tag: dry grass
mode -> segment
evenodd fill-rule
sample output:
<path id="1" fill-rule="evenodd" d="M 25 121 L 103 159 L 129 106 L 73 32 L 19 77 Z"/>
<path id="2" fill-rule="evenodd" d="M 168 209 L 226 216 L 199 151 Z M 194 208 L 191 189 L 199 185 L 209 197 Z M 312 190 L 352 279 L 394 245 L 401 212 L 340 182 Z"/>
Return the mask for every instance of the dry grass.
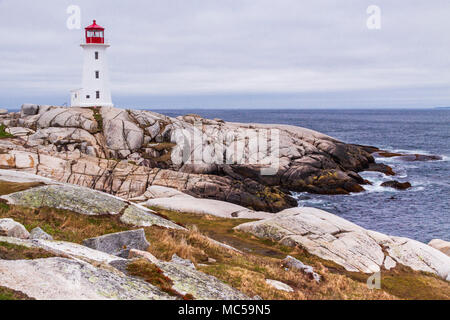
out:
<path id="1" fill-rule="evenodd" d="M 36 227 L 41 227 L 44 231 L 53 236 L 54 240 L 60 240 L 78 243 L 81 243 L 84 239 L 94 237 L 105 234 L 129 230 L 131 227 L 119 221 L 119 217 L 113 216 L 90 216 L 78 214 L 70 211 L 50 208 L 31 209 L 18 206 L 0 206 L 0 218 L 11 218 L 25 226 L 29 231 Z"/>
<path id="2" fill-rule="evenodd" d="M 169 260 L 174 253 L 185 259 L 189 259 L 194 262 L 199 270 L 218 278 L 251 297 L 257 295 L 265 299 L 286 299 L 290 300 L 311 299 L 394 299 L 395 297 L 383 291 L 368 289 L 366 285 L 341 274 L 330 273 L 328 269 L 316 259 L 313 266 L 323 275 L 323 281 L 319 284 L 313 281 L 306 275 L 302 273 L 283 269 L 280 256 L 285 257 L 287 248 L 274 246 L 271 251 L 272 257 L 263 254 L 271 244 L 262 241 L 258 245 L 254 243 L 249 247 L 260 248 L 253 253 L 240 253 L 221 246 L 212 241 L 209 237 L 204 235 L 200 227 L 189 225 L 190 231 L 178 231 L 159 228 L 147 228 L 147 235 L 151 244 L 149 251 L 160 259 Z M 294 288 L 295 292 L 291 293 L 277 290 L 266 283 L 265 279 L 272 279 L 284 282 Z M 250 243 L 259 241 L 245 237 L 243 234 L 235 234 L 237 243 L 242 238 L 243 247 L 239 249 L 248 248 Z M 222 218 L 208 217 L 206 224 L 216 222 L 215 231 L 228 227 L 217 225 Z M 289 254 L 299 256 L 301 251 L 291 248 Z M 181 214 L 164 211 L 164 215 L 173 217 Z M 235 220 L 223 219 L 226 225 L 235 224 Z M 208 263 L 208 257 L 215 259 L 215 263 Z M 227 229 L 227 237 L 232 237 L 228 229 Z M 183 223 L 188 222 L 183 218 Z M 314 260 L 310 257 L 310 261 Z"/>
<path id="3" fill-rule="evenodd" d="M 24 246 L 12 244 L 5 242 L 0 242 L 0 259 L 5 260 L 26 260 L 44 258 L 54 257 L 55 255 L 48 252 L 42 249 L 38 248 L 29 248 Z"/>
<path id="4" fill-rule="evenodd" d="M 22 183 L 11 182 L 5 181 L 0 181 L 0 195 L 4 195 L 29 189 L 30 188 L 39 186 L 44 184 L 38 182 Z"/>
<path id="5" fill-rule="evenodd" d="M 450 284 L 437 276 L 426 272 L 416 271 L 408 267 L 398 264 L 396 268 L 389 270 L 382 270 L 381 275 L 381 287 L 382 289 L 395 295 L 407 299 L 434 300 L 450 300 Z M 347 276 L 353 279 L 361 281 L 366 281 L 367 276 L 357 273 L 346 272 Z"/>
<path id="6" fill-rule="evenodd" d="M 163 272 L 159 267 L 145 259 L 138 259 L 128 264 L 127 269 L 128 273 L 131 275 L 140 277 L 149 283 L 156 286 L 162 290 L 170 295 L 175 296 L 181 298 L 185 300 L 192 300 L 193 297 L 189 294 L 185 295 L 180 294 L 172 288 L 173 282 L 170 278 L 166 277 Z"/>
<path id="7" fill-rule="evenodd" d="M 146 234 L 152 246 L 147 250 L 159 259 L 169 261 L 174 253 L 175 254 L 184 259 L 188 259 L 196 263 L 205 263 L 208 259 L 208 255 L 202 247 L 206 247 L 213 243 L 202 246 L 198 245 L 199 241 L 198 237 L 202 237 L 201 241 L 207 242 L 208 241 L 202 238 L 207 238 L 190 232 L 155 227 L 151 227 L 146 229 Z M 220 250 L 218 247 L 213 250 Z"/>
<path id="8" fill-rule="evenodd" d="M 247 234 L 232 231 L 233 226 L 246 222 L 241 219 L 229 219 L 185 213 L 180 213 L 163 210 L 157 210 L 173 221 L 187 226 L 191 229 L 189 233 L 184 233 L 169 231 L 150 232 L 149 237 L 155 237 L 150 250 L 155 256 L 164 259 L 169 259 L 173 253 L 177 253 L 181 257 L 190 259 L 197 264 L 206 262 L 208 257 L 214 258 L 218 262 L 203 266 L 198 266 L 199 270 L 215 276 L 250 296 L 258 295 L 265 299 L 423 299 L 449 299 L 450 287 L 448 283 L 431 274 L 413 271 L 409 268 L 399 266 L 394 270 L 382 272 L 382 290 L 372 290 L 367 287 L 366 282 L 370 275 L 359 273 L 351 273 L 333 262 L 321 259 L 299 248 L 286 247 L 268 240 L 262 240 Z M 303 273 L 283 269 L 280 260 L 289 254 L 314 267 L 316 272 L 322 275 L 322 280 L 319 285 Z M 296 290 L 293 294 L 276 290 L 266 284 L 264 279 L 272 279 L 284 282 Z M 210 241 L 208 237 L 227 243 L 246 253 L 242 254 L 219 246 Z"/>

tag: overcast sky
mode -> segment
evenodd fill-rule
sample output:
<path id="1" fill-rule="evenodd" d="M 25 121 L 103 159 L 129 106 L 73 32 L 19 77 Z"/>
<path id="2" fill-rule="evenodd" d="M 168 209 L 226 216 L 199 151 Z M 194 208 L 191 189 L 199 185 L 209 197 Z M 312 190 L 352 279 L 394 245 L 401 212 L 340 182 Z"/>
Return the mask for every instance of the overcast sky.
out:
<path id="1" fill-rule="evenodd" d="M 425 108 L 450 105 L 450 0 L 419 1 L 413 0 L 313 0 L 158 0 L 124 1 L 0 0 L 0 107 L 16 108 L 25 102 L 59 105 L 69 101 L 69 90 L 80 87 L 82 64 L 82 49 L 78 46 L 83 38 L 83 30 L 70 30 L 66 27 L 67 7 L 72 4 L 81 6 L 82 29 L 94 20 L 106 29 L 106 37 L 112 46 L 108 50 L 113 101 L 119 107 L 174 108 L 376 108 L 396 107 Z M 381 30 L 369 30 L 366 25 L 368 6 L 373 4 L 381 7 Z"/>

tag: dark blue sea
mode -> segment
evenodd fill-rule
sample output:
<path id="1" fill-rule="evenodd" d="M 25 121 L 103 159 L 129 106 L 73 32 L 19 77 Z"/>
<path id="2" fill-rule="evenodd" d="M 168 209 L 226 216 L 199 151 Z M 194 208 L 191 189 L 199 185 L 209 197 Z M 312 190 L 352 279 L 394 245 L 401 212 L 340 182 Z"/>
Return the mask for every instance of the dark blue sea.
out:
<path id="1" fill-rule="evenodd" d="M 373 182 L 372 186 L 366 187 L 367 191 L 359 194 L 329 196 L 306 194 L 295 194 L 300 206 L 316 207 L 336 214 L 366 228 L 392 235 L 409 237 L 426 243 L 434 238 L 450 241 L 450 110 L 443 109 L 421 110 L 217 110 L 152 110 L 172 117 L 189 113 L 195 113 L 207 118 L 220 118 L 226 121 L 287 124 L 309 128 L 326 134 L 345 142 L 376 146 L 380 148 L 407 153 L 437 154 L 443 157 L 443 161 L 417 162 L 404 162 L 393 158 L 376 160 L 391 166 L 398 175 L 394 178 L 400 181 L 409 181 L 413 187 L 405 192 L 379 186 L 382 182 L 391 179 L 380 173 L 364 172 L 360 175 Z"/>

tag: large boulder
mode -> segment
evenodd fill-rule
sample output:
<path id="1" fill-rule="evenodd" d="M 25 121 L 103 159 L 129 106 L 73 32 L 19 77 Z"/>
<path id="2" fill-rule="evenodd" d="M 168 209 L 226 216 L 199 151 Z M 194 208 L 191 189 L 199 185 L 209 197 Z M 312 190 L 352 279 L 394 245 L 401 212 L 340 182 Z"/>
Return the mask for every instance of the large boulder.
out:
<path id="1" fill-rule="evenodd" d="M 30 135 L 34 133 L 34 130 L 28 129 L 30 128 L 18 127 L 8 127 L 5 131 L 10 134 L 16 137 L 21 137 Z"/>
<path id="2" fill-rule="evenodd" d="M 36 124 L 38 128 L 61 127 L 66 127 L 83 129 L 89 132 L 94 133 L 98 131 L 98 124 L 94 118 L 93 111 L 87 108 L 65 108 L 57 107 L 49 110 L 41 114 Z"/>
<path id="3" fill-rule="evenodd" d="M 448 256 L 450 256 L 450 242 L 439 239 L 433 239 L 427 244 L 430 246 L 434 248 L 439 250 Z"/>
<path id="4" fill-rule="evenodd" d="M 97 237 L 83 240 L 83 245 L 91 248 L 97 250 L 121 257 L 128 258 L 130 249 L 144 250 L 143 251 L 147 250 L 150 245 L 146 239 L 144 229 L 136 229 L 138 230 L 133 230 L 109 234 L 104 235 Z"/>
<path id="5" fill-rule="evenodd" d="M 68 210 L 82 214 L 89 215 L 99 215 L 108 214 L 112 215 L 120 213 L 127 205 L 124 201 L 114 196 L 87 188 L 71 185 L 45 185 L 47 186 L 38 187 L 15 193 L 13 193 L 3 197 L 11 203 L 18 205 L 35 208 L 46 207 Z"/>
<path id="6" fill-rule="evenodd" d="M 125 158 L 132 153 L 142 147 L 144 136 L 144 132 L 137 123 L 133 121 L 133 119 L 127 111 L 125 110 L 113 108 L 102 108 L 101 113 L 103 121 L 103 134 L 104 134 L 107 147 L 113 152 L 111 154 L 120 156 L 121 158 Z"/>
<path id="7" fill-rule="evenodd" d="M 448 278 L 450 274 L 450 258 L 438 250 L 419 242 L 410 239 L 385 235 L 375 231 L 367 230 L 333 214 L 314 208 L 291 208 L 278 213 L 274 218 L 241 224 L 234 229 L 250 233 L 260 238 L 278 241 L 285 245 L 302 247 L 309 252 L 324 259 L 333 261 L 342 266 L 347 270 L 353 272 L 373 273 L 380 271 L 383 265 L 392 268 L 396 263 L 405 265 L 413 269 L 433 273 L 444 279 Z"/>
<path id="8" fill-rule="evenodd" d="M 390 241 L 382 241 L 382 244 L 386 250 L 388 255 L 398 263 L 408 266 L 415 270 L 423 271 L 433 273 L 450 282 L 450 257 L 438 250 L 418 241 L 402 237 L 396 237 L 392 236 Z"/>
<path id="9" fill-rule="evenodd" d="M 17 238 L 24 239 L 28 239 L 30 236 L 29 232 L 26 229 L 23 225 L 9 218 L 3 218 L 5 219 L 0 219 L 0 236 L 14 237 Z"/>
<path id="10" fill-rule="evenodd" d="M 228 218 L 248 218 L 261 219 L 274 217 L 271 213 L 250 210 L 244 207 L 232 203 L 210 199 L 200 199 L 188 196 L 187 197 L 178 195 L 176 196 L 165 198 L 159 198 L 147 200 L 143 205 L 150 207 L 155 207 L 172 211 L 190 213 L 211 215 Z"/>
<path id="11" fill-rule="evenodd" d="M 52 241 L 40 239 L 25 240 L 8 237 L 4 237 L 0 236 L 0 241 L 32 248 L 38 248 L 46 251 L 58 256 L 67 257 L 96 264 L 108 264 L 114 261 L 121 260 L 125 260 L 122 258 L 84 246 L 80 244 L 64 241 Z"/>
<path id="12" fill-rule="evenodd" d="M 22 116 L 29 116 L 38 114 L 39 106 L 35 104 L 23 104 L 21 108 L 21 112 Z"/>
<path id="13" fill-rule="evenodd" d="M 166 277 L 170 278 L 173 283 L 173 289 L 182 295 L 189 294 L 198 300 L 247 300 L 250 298 L 239 291 L 224 283 L 215 277 L 196 270 L 194 267 L 178 263 L 160 261 L 157 265 L 163 272 Z"/>
<path id="14" fill-rule="evenodd" d="M 119 272 L 95 267 L 88 263 L 64 258 L 49 258 L 33 260 L 0 260 L 0 283 L 5 287 L 22 292 L 32 298 L 43 300 L 102 300 L 107 299 L 136 300 L 159 299 L 169 300 L 173 298 L 156 287 L 142 280 L 127 276 Z"/>

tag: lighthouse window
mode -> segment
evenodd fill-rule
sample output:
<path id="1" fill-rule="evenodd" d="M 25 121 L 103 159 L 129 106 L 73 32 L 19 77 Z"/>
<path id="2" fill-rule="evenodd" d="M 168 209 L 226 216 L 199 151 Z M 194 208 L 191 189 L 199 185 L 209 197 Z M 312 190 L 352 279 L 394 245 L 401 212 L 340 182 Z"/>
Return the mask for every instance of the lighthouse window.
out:
<path id="1" fill-rule="evenodd" d="M 98 60 L 99 58 L 99 52 L 95 52 L 95 60 Z"/>
<path id="2" fill-rule="evenodd" d="M 95 75 L 96 79 L 99 79 L 99 71 L 95 71 Z"/>
<path id="3" fill-rule="evenodd" d="M 86 99 L 90 99 L 90 95 L 86 95 Z"/>
<path id="4" fill-rule="evenodd" d="M 96 91 L 96 99 L 100 99 L 100 91 Z"/>

